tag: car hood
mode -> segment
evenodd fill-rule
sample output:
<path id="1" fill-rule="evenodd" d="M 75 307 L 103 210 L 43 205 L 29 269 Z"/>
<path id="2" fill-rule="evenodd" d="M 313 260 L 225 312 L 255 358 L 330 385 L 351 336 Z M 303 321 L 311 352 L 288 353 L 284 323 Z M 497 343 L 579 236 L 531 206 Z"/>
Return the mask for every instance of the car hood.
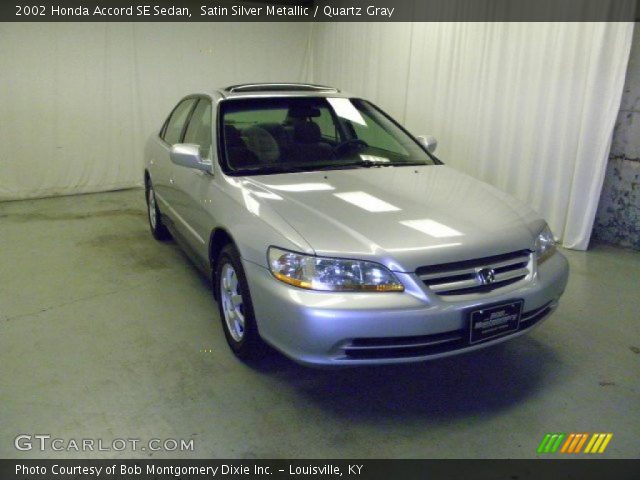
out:
<path id="1" fill-rule="evenodd" d="M 543 224 L 535 212 L 508 195 L 491 186 L 446 166 L 384 167 L 269 175 L 245 177 L 242 182 L 245 193 L 284 220 L 307 241 L 317 255 L 367 259 L 382 263 L 394 271 L 411 272 L 421 266 L 477 258 L 532 248 L 535 236 Z"/>

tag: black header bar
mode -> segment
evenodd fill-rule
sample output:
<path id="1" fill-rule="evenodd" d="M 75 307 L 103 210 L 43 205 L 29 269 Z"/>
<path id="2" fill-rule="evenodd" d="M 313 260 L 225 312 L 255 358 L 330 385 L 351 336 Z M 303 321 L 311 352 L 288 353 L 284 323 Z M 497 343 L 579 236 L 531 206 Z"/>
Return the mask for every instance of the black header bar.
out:
<path id="1" fill-rule="evenodd" d="M 406 480 L 516 480 L 565 479 L 598 480 L 608 479 L 623 480 L 637 480 L 640 476 L 640 460 L 620 460 L 574 459 L 569 460 L 542 459 L 538 460 L 208 460 L 0 460 L 0 477 L 4 480 L 15 480 L 128 479 L 132 480 L 209 479 L 245 479 L 294 480 L 308 479 L 377 480 L 399 479 Z"/>
<path id="2" fill-rule="evenodd" d="M 443 21 L 471 22 L 488 21 L 633 21 L 638 14 L 640 0 L 300 0 L 254 1 L 236 0 L 63 0 L 54 1 L 33 0 L 16 0 L 0 4 L 0 21 L 25 22 L 183 22 L 296 21 L 319 22 L 366 21 L 370 22 Z"/>

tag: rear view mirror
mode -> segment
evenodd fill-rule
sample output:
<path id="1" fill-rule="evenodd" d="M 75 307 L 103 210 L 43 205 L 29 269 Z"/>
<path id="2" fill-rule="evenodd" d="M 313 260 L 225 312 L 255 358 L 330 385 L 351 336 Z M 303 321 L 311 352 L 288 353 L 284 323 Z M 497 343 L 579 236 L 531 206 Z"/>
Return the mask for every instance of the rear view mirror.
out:
<path id="1" fill-rule="evenodd" d="M 210 173 L 212 172 L 212 164 L 207 161 L 203 161 L 200 154 L 200 146 L 193 144 L 176 144 L 171 147 L 170 154 L 170 159 L 174 164 L 188 168 L 204 171 Z"/>
<path id="2" fill-rule="evenodd" d="M 422 146 L 423 146 L 431 153 L 432 153 L 436 150 L 438 142 L 437 141 L 434 136 L 426 135 L 421 135 L 416 137 Z"/>

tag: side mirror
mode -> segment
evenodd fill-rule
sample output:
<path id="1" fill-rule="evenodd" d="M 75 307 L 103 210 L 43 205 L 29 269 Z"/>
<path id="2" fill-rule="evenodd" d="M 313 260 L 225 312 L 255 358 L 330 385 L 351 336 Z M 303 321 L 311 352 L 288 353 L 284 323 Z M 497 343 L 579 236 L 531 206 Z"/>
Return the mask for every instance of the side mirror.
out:
<path id="1" fill-rule="evenodd" d="M 434 136 L 426 135 L 421 135 L 416 137 L 419 142 L 423 146 L 431 153 L 432 153 L 436 150 L 438 142 L 437 141 Z"/>
<path id="2" fill-rule="evenodd" d="M 188 168 L 204 171 L 212 174 L 212 164 L 207 161 L 203 161 L 200 154 L 200 146 L 193 144 L 174 144 L 170 150 L 170 159 L 174 164 Z"/>

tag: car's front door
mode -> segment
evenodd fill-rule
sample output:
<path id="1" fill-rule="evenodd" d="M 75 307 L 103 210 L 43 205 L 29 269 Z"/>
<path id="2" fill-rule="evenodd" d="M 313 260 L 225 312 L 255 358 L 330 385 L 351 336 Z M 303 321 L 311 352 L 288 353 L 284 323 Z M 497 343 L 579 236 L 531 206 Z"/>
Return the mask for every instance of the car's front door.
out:
<path id="1" fill-rule="evenodd" d="M 197 98 L 191 97 L 183 100 L 175 107 L 160 135 L 162 142 L 164 152 L 154 169 L 153 181 L 157 199 L 160 201 L 160 208 L 163 213 L 169 215 L 177 223 L 173 213 L 177 199 L 175 180 L 173 176 L 174 170 L 174 166 L 170 158 L 170 152 L 171 146 L 181 142 L 186 126 L 187 121 L 197 101 Z"/>
<path id="2" fill-rule="evenodd" d="M 177 195 L 175 209 L 187 224 L 187 231 L 185 235 L 196 251 L 206 260 L 207 254 L 207 243 L 211 228 L 211 218 L 208 212 L 211 201 L 209 193 L 213 177 L 210 173 L 199 170 L 173 165 L 173 175 Z M 199 145 L 200 149 L 200 154 L 203 161 L 211 161 L 212 155 L 212 110 L 211 101 L 207 98 L 201 97 L 191 115 L 186 127 L 182 143 Z"/>

